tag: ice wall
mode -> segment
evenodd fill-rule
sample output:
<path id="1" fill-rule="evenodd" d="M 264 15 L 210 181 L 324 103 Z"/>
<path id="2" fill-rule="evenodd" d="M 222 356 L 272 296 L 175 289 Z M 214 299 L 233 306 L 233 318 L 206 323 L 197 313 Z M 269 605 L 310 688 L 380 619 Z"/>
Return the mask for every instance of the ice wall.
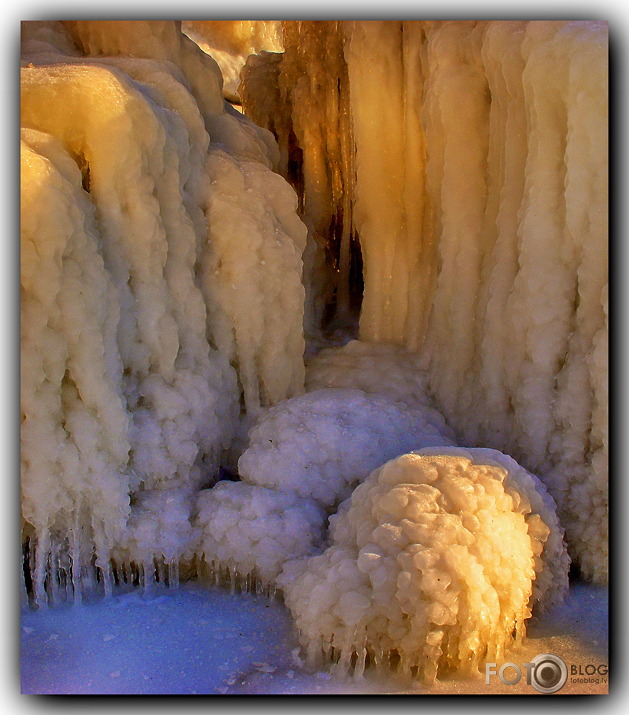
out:
<path id="1" fill-rule="evenodd" d="M 151 575 L 177 582 L 178 559 L 194 554 L 195 491 L 212 484 L 237 428 L 240 408 L 254 418 L 267 407 L 304 391 L 304 330 L 319 324 L 333 285 L 338 316 L 349 313 L 356 238 L 360 234 L 365 286 L 360 328 L 362 340 L 403 344 L 414 352 L 412 385 L 425 383 L 464 445 L 499 448 L 542 477 L 558 504 L 573 554 L 585 574 L 601 581 L 606 578 L 607 458 L 607 239 L 606 26 L 598 23 L 536 22 L 284 22 L 285 52 L 254 55 L 244 69 L 243 104 L 264 130 L 224 103 L 219 67 L 170 22 L 26 22 L 23 29 L 22 135 L 22 499 L 27 578 L 37 601 L 110 587 L 109 558 L 115 558 L 115 578 L 150 583 Z M 382 344 L 362 357 L 378 364 L 370 374 L 388 370 Z M 311 379 L 328 380 L 320 362 L 314 361 Z"/>
<path id="2" fill-rule="evenodd" d="M 109 557 L 127 554 L 150 570 L 156 558 L 174 559 L 157 540 L 143 537 L 145 517 L 169 490 L 194 490 L 215 482 L 221 457 L 235 433 L 241 403 L 250 412 L 304 391 L 302 254 L 307 230 L 297 217 L 295 192 L 269 168 L 278 158 L 273 136 L 227 108 L 220 94 L 221 76 L 215 63 L 179 32 L 176 22 L 100 22 L 24 23 L 21 103 L 23 134 L 22 156 L 22 483 L 23 529 L 36 601 L 43 603 L 58 587 L 71 597 L 89 588 L 110 588 Z"/>
<path id="3" fill-rule="evenodd" d="M 281 21 L 215 20 L 191 20 L 182 22 L 182 31 L 204 51 L 214 59 L 220 67 L 223 78 L 223 94 L 228 100 L 237 104 L 241 103 L 238 88 L 240 81 L 240 73 L 248 57 L 253 54 L 258 54 L 264 51 L 278 53 L 283 50 Z"/>
<path id="4" fill-rule="evenodd" d="M 94 210 L 81 187 L 81 174 L 75 163 L 55 138 L 34 130 L 22 130 L 21 173 L 22 185 L 30 188 L 23 193 L 21 209 L 21 295 L 22 513 L 24 537 L 30 539 L 31 588 L 37 601 L 46 602 L 44 583 L 48 572 L 52 573 L 51 584 L 58 584 L 61 552 L 65 542 L 65 559 L 71 559 L 77 582 L 82 569 L 89 572 L 94 548 L 97 568 L 106 569 L 108 551 L 122 532 L 129 509 L 129 474 L 124 471 L 128 461 L 130 423 L 122 387 L 122 364 L 115 335 L 121 309 L 117 293 L 100 255 Z"/>
<path id="5" fill-rule="evenodd" d="M 303 155 L 300 177 L 291 177 L 304 202 L 304 210 L 325 237 L 334 210 L 339 211 L 333 176 L 342 177 L 343 231 L 359 234 L 365 281 L 360 326 L 361 340 L 400 342 L 420 354 L 435 398 L 463 444 L 492 447 L 507 452 L 543 478 L 558 503 L 573 555 L 586 576 L 605 581 L 607 563 L 607 25 L 599 22 L 350 21 L 340 22 L 285 22 L 283 59 L 256 58 L 244 69 L 244 108 L 276 133 L 283 152 L 279 169 L 290 175 L 286 157 Z M 340 285 L 348 281 L 339 259 Z"/>
<path id="6" fill-rule="evenodd" d="M 472 28 L 438 27 L 429 36 L 428 49 L 435 48 L 433 79 L 448 84 L 437 92 L 441 111 L 426 118 L 426 128 L 444 141 L 444 154 L 428 158 L 427 174 L 440 173 L 441 225 L 438 250 L 441 263 L 425 345 L 432 385 L 447 418 L 455 425 L 463 442 L 501 448 L 544 478 L 558 504 L 574 557 L 586 575 L 603 581 L 607 568 L 607 442 L 605 420 L 595 416 L 593 406 L 607 404 L 606 366 L 591 363 L 596 339 L 606 340 L 604 304 L 607 279 L 607 30 L 605 24 L 532 22 L 527 24 L 497 23 Z M 452 40 L 455 32 L 463 35 L 456 47 L 466 43 L 471 57 L 462 71 L 459 51 L 451 45 L 440 56 L 438 42 Z M 461 135 L 445 124 L 456 113 L 459 123 L 466 106 L 465 123 L 475 131 Z M 451 77 L 471 70 L 474 77 L 463 86 Z M 467 418 L 482 404 L 482 418 Z M 426 101 L 433 112 L 436 95 Z"/>
<path id="7" fill-rule="evenodd" d="M 332 283 L 339 320 L 347 317 L 350 308 L 349 279 L 352 237 L 352 202 L 354 181 L 352 125 L 350 118 L 347 69 L 343 54 L 343 21 L 284 21 L 282 25 L 284 55 L 264 53 L 250 57 L 242 73 L 241 94 L 245 113 L 257 123 L 270 129 L 277 137 L 280 150 L 279 170 L 294 186 L 301 198 L 301 211 L 315 243 L 327 246 L 328 259 L 332 264 L 335 272 Z M 314 316 L 321 316 L 322 310 L 316 307 L 317 301 L 331 300 L 328 292 L 311 289 Z M 322 285 L 315 277 L 311 283 Z"/>

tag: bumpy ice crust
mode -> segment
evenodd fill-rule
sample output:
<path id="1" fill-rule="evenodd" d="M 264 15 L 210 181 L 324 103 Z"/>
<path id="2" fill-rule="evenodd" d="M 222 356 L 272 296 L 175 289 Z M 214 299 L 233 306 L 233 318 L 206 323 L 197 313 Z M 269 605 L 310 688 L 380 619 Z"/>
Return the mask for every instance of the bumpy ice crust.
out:
<path id="1" fill-rule="evenodd" d="M 222 572 L 228 571 L 232 584 L 236 576 L 247 579 L 250 590 L 252 579 L 265 588 L 272 587 L 286 560 L 315 553 L 320 549 L 324 539 L 327 515 L 320 505 L 310 499 L 302 498 L 294 494 L 238 482 L 222 481 L 211 489 L 200 493 L 197 502 L 198 515 L 195 524 L 200 533 L 197 551 L 215 577 L 219 578 Z"/>
<path id="2" fill-rule="evenodd" d="M 331 547 L 319 556 L 289 561 L 279 579 L 310 659 L 337 658 L 339 670 L 361 673 L 367 663 L 394 666 L 402 675 L 419 677 L 428 685 L 441 673 L 454 670 L 470 672 L 484 660 L 497 660 L 522 633 L 533 602 L 547 593 L 550 581 L 559 591 L 567 582 L 567 557 L 552 505 L 537 481 L 504 456 L 492 450 L 423 449 L 392 460 L 372 473 L 331 519 Z M 534 590 L 535 575 L 540 573 L 544 585 L 538 594 Z"/>
<path id="3" fill-rule="evenodd" d="M 360 390 L 324 389 L 284 401 L 267 411 L 251 430 L 249 446 L 238 462 L 238 470 L 243 481 L 268 487 L 293 491 L 303 497 L 310 497 L 327 507 L 333 506 L 350 495 L 354 487 L 374 469 L 387 460 L 411 450 L 427 446 L 448 446 L 453 444 L 450 434 L 437 413 L 429 408 L 412 409 L 378 395 L 368 395 Z"/>
<path id="4" fill-rule="evenodd" d="M 413 407 L 420 405 L 430 406 L 431 402 L 427 393 L 427 374 L 422 368 L 421 358 L 399 345 L 352 340 L 343 346 L 324 349 L 308 361 L 306 373 L 306 391 L 312 391 L 328 387 L 358 389 L 370 394 L 376 393 Z"/>

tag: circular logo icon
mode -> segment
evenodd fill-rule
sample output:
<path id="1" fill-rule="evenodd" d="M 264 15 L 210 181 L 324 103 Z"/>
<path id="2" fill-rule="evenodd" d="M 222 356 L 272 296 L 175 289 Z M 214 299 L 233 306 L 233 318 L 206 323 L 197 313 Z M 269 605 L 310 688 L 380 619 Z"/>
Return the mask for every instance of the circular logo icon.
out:
<path id="1" fill-rule="evenodd" d="M 531 685 L 540 692 L 546 694 L 550 694 L 559 691 L 566 683 L 568 676 L 568 670 L 566 664 L 560 657 L 553 654 L 539 654 L 531 660 L 533 666 L 531 670 Z"/>

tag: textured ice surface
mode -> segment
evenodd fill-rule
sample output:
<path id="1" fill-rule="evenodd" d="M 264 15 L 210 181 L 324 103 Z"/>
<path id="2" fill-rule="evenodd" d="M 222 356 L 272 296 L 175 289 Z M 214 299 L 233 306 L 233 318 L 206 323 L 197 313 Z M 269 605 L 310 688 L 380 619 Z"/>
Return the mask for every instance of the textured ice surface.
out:
<path id="1" fill-rule="evenodd" d="M 350 246 L 352 239 L 353 188 L 355 172 L 347 71 L 343 55 L 343 21 L 284 21 L 282 25 L 282 42 L 285 50 L 281 56 L 265 54 L 250 57 L 242 73 L 241 93 L 245 113 L 257 123 L 270 129 L 277 138 L 280 152 L 279 170 L 301 194 L 302 214 L 314 241 L 328 243 L 328 256 L 334 256 L 334 273 L 325 275 L 306 275 L 306 286 L 312 285 L 312 301 L 314 313 L 318 314 L 322 306 L 316 300 L 327 295 L 325 290 L 316 295 L 328 279 L 336 289 L 336 304 L 338 317 L 346 317 L 349 310 L 349 290 Z"/>
<path id="2" fill-rule="evenodd" d="M 293 141 L 304 155 L 301 176 L 291 179 L 301 192 L 306 211 L 334 251 L 338 235 L 328 229 L 337 184 L 352 192 L 351 211 L 343 210 L 343 228 L 359 233 L 364 282 L 359 334 L 362 341 L 397 342 L 421 354 L 428 371 L 430 392 L 463 444 L 488 446 L 510 454 L 544 480 L 558 504 L 572 554 L 587 576 L 604 582 L 607 570 L 607 438 L 608 72 L 608 30 L 605 22 L 530 21 L 284 21 L 284 59 L 258 63 L 244 79 L 245 105 L 260 124 L 273 125 L 281 148 Z M 352 118 L 350 133 L 341 127 L 347 104 Z M 340 251 L 338 264 L 341 286 L 345 270 Z M 341 159 L 343 148 L 353 144 L 349 158 Z M 329 164 L 330 158 L 338 168 L 338 181 Z"/>
<path id="3" fill-rule="evenodd" d="M 220 94 L 221 77 L 217 65 L 170 22 L 24 22 L 21 98 L 22 143 L 22 467 L 23 527 L 35 595 L 41 603 L 56 589 L 63 581 L 70 597 L 93 587 L 112 588 L 108 561 L 114 546 L 122 553 L 148 554 L 149 543 L 136 543 L 131 532 L 145 532 L 141 492 L 199 489 L 216 481 L 221 458 L 235 434 L 240 398 L 251 411 L 303 391 L 304 366 L 302 256 L 307 231 L 296 215 L 296 196 L 285 181 L 269 169 L 278 150 L 270 134 L 228 109 Z M 182 535 L 157 518 L 158 548 Z M 131 501 L 139 505 L 125 533 Z"/>
<path id="4" fill-rule="evenodd" d="M 428 375 L 422 368 L 421 358 L 398 344 L 374 343 L 353 340 L 339 348 L 328 348 L 321 351 L 307 361 L 306 382 L 306 391 L 312 391 L 329 387 L 361 390 L 370 394 L 375 393 L 412 407 L 432 404 L 427 392 L 428 384 Z"/>
<path id="5" fill-rule="evenodd" d="M 167 579 L 170 587 L 178 586 L 179 580 L 179 566 L 181 560 L 191 561 L 197 545 L 197 533 L 191 522 L 195 494 L 192 490 L 178 489 L 162 489 L 142 492 L 135 496 L 131 509 L 131 514 L 127 523 L 124 536 L 117 545 L 112 555 L 116 564 L 120 564 L 116 570 L 118 580 L 133 581 L 128 564 L 136 564 L 139 571 L 139 584 L 149 590 L 155 580 L 163 581 Z"/>
<path id="6" fill-rule="evenodd" d="M 350 495 L 354 487 L 374 469 L 389 459 L 411 450 L 426 446 L 454 444 L 440 415 L 430 408 L 411 409 L 402 403 L 397 403 L 379 395 L 365 393 L 359 390 L 326 388 L 284 401 L 265 412 L 250 431 L 249 444 L 238 463 L 239 473 L 244 482 L 290 491 L 305 497 L 310 497 L 329 508 Z"/>
<path id="7" fill-rule="evenodd" d="M 366 665 L 387 668 L 430 685 L 438 675 L 473 672 L 485 660 L 496 662 L 523 636 L 531 607 L 538 601 L 550 607 L 565 596 L 569 561 L 552 502 L 540 482 L 494 450 L 465 450 L 461 448 L 428 448 L 396 458 L 373 472 L 331 518 L 331 545 L 323 554 L 288 562 L 279 580 L 311 663 L 332 658 L 338 670 L 361 674 Z M 539 591 L 535 587 L 537 573 L 540 577 Z"/>
<path id="8" fill-rule="evenodd" d="M 426 444 L 452 445 L 440 416 L 422 403 L 424 366 L 429 390 L 465 443 L 500 447 L 542 476 L 556 500 L 575 557 L 586 575 L 603 581 L 606 573 L 607 340 L 606 201 L 606 27 L 598 23 L 302 23 L 287 33 L 286 62 L 252 63 L 250 78 L 278 78 L 277 129 L 290 127 L 294 134 L 279 141 L 224 105 L 218 66 L 182 36 L 176 23 L 80 22 L 25 24 L 22 100 L 22 340 L 22 437 L 23 533 L 34 598 L 41 604 L 113 589 L 111 581 L 177 583 L 180 560 L 194 560 L 195 528 L 210 532 L 219 561 L 272 581 L 284 561 L 316 546 L 324 512 L 310 502 L 305 520 L 291 519 L 294 500 L 311 498 L 331 508 L 386 459 Z M 373 546 L 391 552 L 354 554 L 370 516 L 343 535 L 353 501 L 341 508 L 332 536 L 341 542 L 311 561 L 321 572 L 292 605 L 300 624 L 315 623 L 314 647 L 339 635 L 340 668 L 361 668 L 365 644 L 372 660 L 397 650 L 403 671 L 418 667 L 430 681 L 442 655 L 446 667 L 469 663 L 487 644 L 497 655 L 529 608 L 527 593 L 547 604 L 563 590 L 567 562 L 549 499 L 537 496 L 539 484 L 510 460 L 479 449 L 485 493 L 466 494 L 462 515 L 451 510 L 452 484 L 442 483 L 434 503 L 424 494 L 419 515 L 397 501 L 400 489 L 385 490 L 373 504 L 405 514 L 375 535 Z M 304 296 L 314 323 L 327 294 L 317 245 L 326 238 L 337 274 L 336 299 L 340 313 L 348 307 L 349 249 L 354 227 L 361 233 L 365 284 L 361 337 L 403 343 L 421 357 L 391 357 L 392 349 L 352 347 L 361 366 L 352 372 L 341 362 L 319 378 L 337 387 L 294 398 L 303 390 Z M 399 556 L 399 538 L 435 515 L 468 521 L 478 538 L 473 545 L 461 529 L 425 530 L 439 554 L 453 552 L 450 572 L 461 582 L 454 621 L 434 570 L 420 576 L 427 599 L 414 598 L 415 557 Z M 262 414 L 240 472 L 252 484 L 209 490 L 203 524 L 195 524 L 193 491 L 212 483 L 236 429 L 239 398 L 252 417 L 288 396 L 293 398 Z M 270 169 L 298 164 L 295 140 L 303 146 L 300 197 Z M 504 471 L 507 496 L 490 500 L 484 478 Z M 374 594 L 400 593 L 383 608 L 363 592 L 368 573 Z M 356 644 L 354 629 L 368 613 L 367 643 Z M 260 678 L 273 672 L 265 659 L 252 662 Z M 494 533 L 484 522 L 483 499 L 494 513 Z M 271 486 L 293 494 L 255 500 Z M 496 524 L 513 522 L 508 541 Z M 223 491 L 235 497 L 211 511 Z M 296 217 L 301 199 L 309 228 Z M 408 629 L 397 608 L 417 621 Z M 417 643 L 426 661 L 414 664 Z M 309 251 L 302 287 L 302 254 Z M 537 517 L 524 517 L 528 500 Z"/>
<path id="9" fill-rule="evenodd" d="M 318 552 L 322 547 L 327 526 L 327 513 L 318 503 L 311 499 L 300 497 L 293 492 L 281 491 L 239 482 L 220 482 L 211 489 L 199 493 L 196 506 L 198 514 L 194 524 L 200 533 L 197 552 L 207 565 L 210 575 L 218 579 L 227 571 L 230 582 L 249 578 L 249 590 L 255 591 L 259 586 L 263 588 L 274 587 L 276 578 L 287 560 Z"/>
<path id="10" fill-rule="evenodd" d="M 182 31 L 200 46 L 202 50 L 213 58 L 220 67 L 223 80 L 223 95 L 231 101 L 241 103 L 238 88 L 240 81 L 240 73 L 248 57 L 266 51 L 280 54 L 283 48 L 281 22 L 277 21 L 260 22 L 243 20 L 231 21 L 223 20 L 182 21 Z"/>
<path id="11" fill-rule="evenodd" d="M 304 291 L 301 281 L 303 252 L 306 246 L 307 229 L 296 214 L 297 197 L 286 181 L 259 162 L 234 157 L 220 147 L 210 148 L 207 163 L 207 189 L 204 204 L 208 225 L 207 248 L 201 259 L 201 279 L 208 306 L 208 327 L 217 347 L 236 366 L 247 412 L 253 417 L 262 405 L 267 406 L 303 391 L 304 371 L 302 356 L 305 348 L 303 332 Z"/>
<path id="12" fill-rule="evenodd" d="M 45 601 L 44 583 L 48 553 L 54 553 L 50 568 L 57 577 L 57 554 L 63 544 L 77 574 L 90 564 L 94 547 L 97 552 L 97 565 L 103 566 L 110 547 L 122 534 L 129 507 L 129 478 L 125 471 L 129 448 L 129 417 L 123 392 L 121 360 L 116 340 L 116 328 L 119 318 L 119 301 L 110 275 L 106 271 L 100 251 L 93 208 L 81 188 L 80 172 L 59 141 L 44 133 L 23 129 L 21 175 L 25 188 L 22 195 L 21 291 L 21 464 L 22 516 L 27 523 L 26 534 L 40 543 L 36 554 L 31 553 L 33 591 L 37 601 Z M 64 544 L 69 532 L 73 538 Z"/>

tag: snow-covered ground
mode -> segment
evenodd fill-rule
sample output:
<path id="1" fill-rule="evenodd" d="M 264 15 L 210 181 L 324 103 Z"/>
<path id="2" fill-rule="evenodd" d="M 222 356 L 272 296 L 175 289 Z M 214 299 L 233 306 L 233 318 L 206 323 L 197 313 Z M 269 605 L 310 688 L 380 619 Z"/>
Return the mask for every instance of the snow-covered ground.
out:
<path id="1" fill-rule="evenodd" d="M 24 694 L 256 694 L 465 693 L 537 693 L 522 681 L 515 686 L 502 685 L 494 675 L 488 687 L 483 678 L 439 681 L 430 691 L 399 682 L 392 676 L 375 678 L 371 673 L 358 680 L 341 680 L 326 671 L 309 672 L 302 665 L 290 615 L 280 601 L 249 594 L 231 594 L 229 590 L 189 583 L 172 590 L 156 587 L 147 595 L 138 590 L 120 592 L 114 598 L 77 606 L 62 606 L 36 611 L 24 608 L 21 620 L 21 687 Z M 521 665 L 540 653 L 552 653 L 565 659 L 570 673 L 573 665 L 584 674 L 576 680 L 599 680 L 595 682 L 573 682 L 571 674 L 561 693 L 606 692 L 607 684 L 599 674 L 593 678 L 584 675 L 588 665 L 607 664 L 607 589 L 577 582 L 572 585 L 566 602 L 539 620 L 530 621 L 528 637 L 521 649 L 509 655 L 509 659 Z"/>

